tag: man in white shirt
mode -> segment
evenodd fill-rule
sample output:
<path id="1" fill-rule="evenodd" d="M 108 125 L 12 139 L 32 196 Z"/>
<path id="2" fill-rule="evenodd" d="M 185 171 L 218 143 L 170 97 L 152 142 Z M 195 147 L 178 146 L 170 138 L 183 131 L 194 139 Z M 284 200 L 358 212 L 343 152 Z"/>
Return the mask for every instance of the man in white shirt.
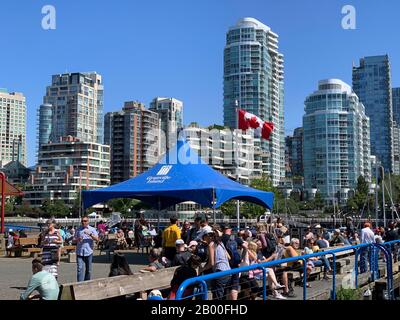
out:
<path id="1" fill-rule="evenodd" d="M 212 232 L 212 228 L 208 225 L 208 220 L 209 219 L 205 218 L 200 222 L 200 228 L 196 235 L 195 240 L 198 241 L 202 240 L 203 235 L 206 234 L 210 233 Z"/>
<path id="2" fill-rule="evenodd" d="M 375 236 L 373 231 L 371 230 L 371 226 L 369 222 L 367 222 L 364 224 L 364 228 L 361 231 L 361 243 L 374 243 L 374 236 Z"/>
<path id="3" fill-rule="evenodd" d="M 371 229 L 371 225 L 368 221 L 364 224 L 364 228 L 361 231 L 361 243 L 364 244 L 370 244 L 375 242 L 375 237 L 374 233 Z M 370 258 L 370 248 L 363 248 L 360 257 L 360 273 L 364 273 L 367 272 L 367 264 Z"/>

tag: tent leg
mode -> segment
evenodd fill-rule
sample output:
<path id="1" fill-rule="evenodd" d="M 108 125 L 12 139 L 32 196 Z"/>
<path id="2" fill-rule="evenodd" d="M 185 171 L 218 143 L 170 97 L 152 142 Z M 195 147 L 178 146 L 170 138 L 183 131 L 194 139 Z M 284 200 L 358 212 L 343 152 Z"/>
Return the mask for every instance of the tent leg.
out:
<path id="1" fill-rule="evenodd" d="M 158 213 L 157 228 L 157 233 L 160 229 L 160 210 L 161 206 L 160 197 L 158 197 Z"/>
<path id="2" fill-rule="evenodd" d="M 237 221 L 237 228 L 239 232 L 240 229 L 240 204 L 239 200 L 237 200 L 236 205 Z"/>

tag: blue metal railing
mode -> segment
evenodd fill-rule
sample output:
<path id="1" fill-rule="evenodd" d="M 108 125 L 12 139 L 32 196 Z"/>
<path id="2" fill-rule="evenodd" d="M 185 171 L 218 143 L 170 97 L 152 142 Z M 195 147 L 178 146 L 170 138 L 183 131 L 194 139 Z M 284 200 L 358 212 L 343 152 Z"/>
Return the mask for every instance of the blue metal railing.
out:
<path id="1" fill-rule="evenodd" d="M 382 245 L 378 244 L 363 244 L 348 246 L 316 253 L 288 258 L 267 262 L 237 268 L 233 269 L 200 276 L 188 279 L 183 282 L 178 289 L 176 295 L 176 300 L 186 299 L 201 295 L 207 301 L 207 292 L 208 288 L 207 281 L 235 274 L 258 269 L 262 269 L 263 273 L 263 300 L 267 299 L 266 286 L 267 268 L 287 263 L 299 261 L 303 261 L 303 300 L 307 300 L 307 259 L 314 257 L 319 257 L 328 255 L 332 255 L 333 261 L 332 268 L 333 274 L 331 295 L 331 299 L 336 300 L 336 254 L 345 251 L 353 250 L 355 253 L 355 287 L 358 288 L 358 257 L 362 254 L 364 250 L 368 251 L 371 259 L 373 258 L 372 252 L 376 250 L 383 251 L 386 259 L 387 273 L 388 274 L 387 285 L 389 299 L 394 299 L 393 279 L 392 268 L 392 256 L 391 251 L 386 248 L 388 245 L 390 249 L 392 244 L 400 244 L 400 240 L 396 240 Z M 375 261 L 370 261 L 369 265 L 373 281 L 378 270 L 378 264 L 377 262 L 379 255 L 375 254 Z M 201 289 L 192 295 L 184 296 L 184 292 L 189 286 L 193 286 L 201 282 Z"/>

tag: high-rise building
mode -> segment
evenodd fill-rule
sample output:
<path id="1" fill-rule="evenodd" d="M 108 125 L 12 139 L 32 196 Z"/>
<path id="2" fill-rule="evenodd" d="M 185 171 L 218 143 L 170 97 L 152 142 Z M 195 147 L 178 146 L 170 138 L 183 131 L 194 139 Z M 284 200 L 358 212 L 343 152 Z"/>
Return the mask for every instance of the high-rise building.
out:
<path id="1" fill-rule="evenodd" d="M 83 142 L 76 138 L 70 136 L 60 138 L 60 142 L 54 142 L 41 145 L 38 161 L 35 172 L 31 174 L 29 187 L 25 193 L 24 199 L 28 201 L 32 206 L 40 206 L 44 200 L 62 200 L 67 205 L 72 206 L 76 200 L 79 192 L 84 189 L 88 190 L 101 188 L 109 185 L 110 181 L 110 159 L 109 146 L 95 143 L 96 142 Z"/>
<path id="2" fill-rule="evenodd" d="M 105 131 L 104 136 L 106 144 L 111 146 L 111 183 L 113 184 L 124 181 L 141 173 L 146 171 L 158 162 L 159 154 L 159 145 L 160 127 L 158 114 L 145 108 L 143 103 L 131 101 L 125 103 L 122 111 L 105 113 Z"/>
<path id="3" fill-rule="evenodd" d="M 198 153 L 204 162 L 208 164 L 226 176 L 239 182 L 245 184 L 250 184 L 252 179 L 259 178 L 262 176 L 262 165 L 260 139 L 253 136 L 248 133 L 245 134 L 240 130 L 221 129 L 216 127 L 202 128 L 193 123 L 183 130 L 183 135 L 189 143 L 192 149 Z"/>
<path id="4" fill-rule="evenodd" d="M 361 58 L 359 66 L 353 66 L 353 89 L 365 107 L 366 114 L 370 119 L 371 133 L 370 131 L 371 143 L 371 153 L 376 156 L 382 164 L 386 171 L 392 171 L 394 166 L 393 139 L 393 123 L 392 100 L 391 73 L 389 57 L 386 55 L 381 56 L 373 56 Z"/>
<path id="5" fill-rule="evenodd" d="M 397 175 L 400 175 L 400 88 L 392 88 L 392 98 L 393 120 L 393 150 L 394 164 L 393 173 Z"/>
<path id="6" fill-rule="evenodd" d="M 303 118 L 303 154 L 305 189 L 310 190 L 317 188 L 326 200 L 332 203 L 338 201 L 343 202 L 347 200 L 350 191 L 356 187 L 358 176 L 363 175 L 367 181 L 371 181 L 371 160 L 369 131 L 370 133 L 369 119 L 365 113 L 365 108 L 349 85 L 340 80 L 334 79 L 320 80 L 318 90 L 307 97 L 305 101 L 305 114 Z"/>
<path id="7" fill-rule="evenodd" d="M 398 88 L 392 88 L 392 103 L 393 117 L 393 121 L 394 121 L 399 124 L 400 124 L 400 87 L 396 87 Z"/>
<path id="8" fill-rule="evenodd" d="M 22 93 L 13 92 L 9 93 L 6 89 L 0 89 L 0 168 L 12 161 L 19 161 L 25 166 L 27 165 L 26 144 L 26 99 Z"/>
<path id="9" fill-rule="evenodd" d="M 299 176 L 303 176 L 303 127 L 295 128 L 293 136 L 287 136 L 285 140 L 286 146 L 286 152 L 285 150 L 286 158 L 286 174 L 288 177 Z"/>
<path id="10" fill-rule="evenodd" d="M 54 142 L 58 142 L 62 137 L 69 136 L 75 137 L 81 141 L 88 142 L 103 143 L 103 123 L 104 119 L 103 114 L 103 90 L 102 77 L 95 72 L 89 72 L 85 73 L 70 73 L 53 75 L 51 85 L 47 87 L 46 94 L 43 99 L 43 104 L 39 109 L 39 120 L 48 123 L 48 116 L 52 113 L 52 119 L 51 132 L 49 137 L 48 130 L 42 130 L 46 125 L 39 121 L 39 144 L 48 140 Z M 48 105 L 52 107 L 50 112 Z"/>
<path id="11" fill-rule="evenodd" d="M 274 185 L 278 185 L 280 180 L 285 177 L 285 143 L 284 120 L 284 86 L 283 55 L 278 52 L 278 35 L 272 32 L 270 28 L 254 18 L 243 18 L 227 32 L 224 54 L 224 125 L 233 128 L 238 128 L 237 112 L 235 108 L 239 107 L 263 119 L 274 123 L 274 129 L 270 141 L 262 140 L 261 142 L 263 153 L 263 172 L 272 178 Z"/>
<path id="12" fill-rule="evenodd" d="M 165 137 L 162 142 L 164 151 L 165 147 L 172 148 L 175 144 L 180 131 L 183 129 L 183 102 L 178 100 L 174 98 L 168 98 L 156 97 L 151 101 L 149 110 L 158 113 L 160 119 L 161 127 L 161 133 Z"/>
<path id="13" fill-rule="evenodd" d="M 53 114 L 53 108 L 51 104 L 43 104 L 39 107 L 38 111 L 37 120 L 38 125 L 37 128 L 37 157 L 41 145 L 49 143 L 52 130 Z"/>

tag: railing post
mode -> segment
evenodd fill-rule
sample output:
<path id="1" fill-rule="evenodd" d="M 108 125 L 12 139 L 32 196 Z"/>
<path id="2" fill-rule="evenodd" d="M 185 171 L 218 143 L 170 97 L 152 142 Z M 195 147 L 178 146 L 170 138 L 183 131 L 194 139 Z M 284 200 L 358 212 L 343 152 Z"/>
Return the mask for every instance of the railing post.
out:
<path id="1" fill-rule="evenodd" d="M 265 267 L 262 268 L 263 272 L 263 301 L 266 301 L 267 297 L 267 287 L 266 289 L 267 283 L 267 272 Z"/>
<path id="2" fill-rule="evenodd" d="M 307 285 L 307 266 L 306 259 L 301 259 L 303 262 L 303 300 L 306 301 L 307 295 L 306 291 Z"/>
<path id="3" fill-rule="evenodd" d="M 387 288 L 388 296 L 389 300 L 394 300 L 393 280 L 392 263 L 392 258 L 388 251 L 387 250 L 384 245 L 375 243 L 373 245 L 374 248 L 377 248 L 383 251 L 386 258 L 387 278 Z"/>
<path id="4" fill-rule="evenodd" d="M 337 254 L 333 253 L 333 263 L 332 268 L 333 272 L 332 285 L 331 299 L 334 300 L 336 300 L 336 255 Z"/>
<path id="5" fill-rule="evenodd" d="M 208 288 L 207 283 L 203 280 L 199 281 L 199 284 L 200 282 L 202 288 L 202 292 L 203 300 L 208 300 Z"/>
<path id="6" fill-rule="evenodd" d="M 355 250 L 355 287 L 358 288 L 358 273 L 359 275 L 358 266 L 358 259 L 360 255 L 359 251 L 363 248 L 358 248 L 353 250 Z"/>

